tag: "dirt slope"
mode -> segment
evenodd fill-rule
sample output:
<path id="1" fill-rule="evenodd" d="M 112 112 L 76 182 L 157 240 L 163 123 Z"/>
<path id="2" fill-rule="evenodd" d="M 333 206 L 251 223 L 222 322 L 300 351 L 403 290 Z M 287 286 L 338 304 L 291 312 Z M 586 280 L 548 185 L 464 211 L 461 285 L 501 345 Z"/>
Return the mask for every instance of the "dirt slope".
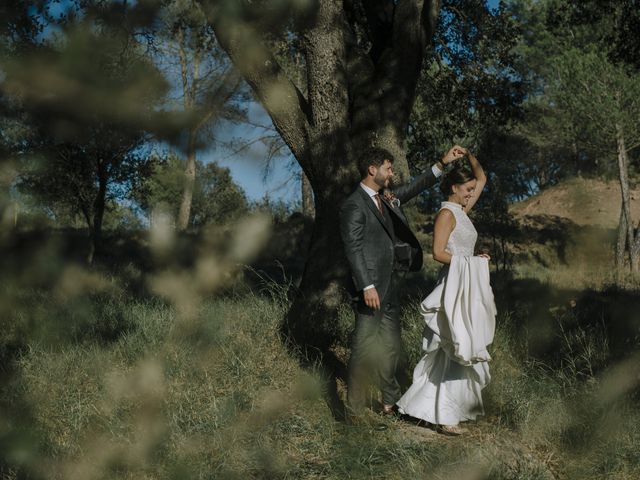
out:
<path id="1" fill-rule="evenodd" d="M 575 178 L 544 190 L 537 195 L 526 200 L 512 205 L 511 210 L 516 217 L 523 220 L 527 217 L 545 215 L 558 217 L 569 220 L 578 226 L 597 226 L 605 228 L 615 228 L 618 224 L 621 200 L 620 188 L 618 182 L 593 179 Z M 640 218 L 640 189 L 632 190 L 632 217 L 636 219 Z"/>

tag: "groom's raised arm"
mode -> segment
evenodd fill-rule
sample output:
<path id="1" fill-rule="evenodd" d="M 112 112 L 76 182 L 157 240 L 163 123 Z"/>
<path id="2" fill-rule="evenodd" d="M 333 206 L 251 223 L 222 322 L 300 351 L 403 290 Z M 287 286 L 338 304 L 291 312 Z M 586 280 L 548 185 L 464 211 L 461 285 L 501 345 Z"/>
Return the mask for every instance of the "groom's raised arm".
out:
<path id="1" fill-rule="evenodd" d="M 366 287 L 374 283 L 367 268 L 363 249 L 365 220 L 365 215 L 361 208 L 352 200 L 348 199 L 342 206 L 340 213 L 340 231 L 344 247 L 345 254 L 350 267 L 357 291 L 361 291 Z"/>
<path id="2" fill-rule="evenodd" d="M 418 176 L 408 183 L 394 188 L 393 192 L 400 202 L 404 203 L 410 200 L 426 189 L 430 187 L 436 183 L 438 177 L 441 175 L 445 165 L 454 161 L 464 156 L 466 150 L 455 144 L 444 156 L 440 161 L 433 165 L 430 169 Z"/>
<path id="3" fill-rule="evenodd" d="M 393 189 L 393 192 L 403 205 L 423 191 L 432 186 L 436 183 L 437 179 L 441 174 L 441 171 L 435 164 L 432 168 L 414 178 L 411 182 L 397 187 Z"/>

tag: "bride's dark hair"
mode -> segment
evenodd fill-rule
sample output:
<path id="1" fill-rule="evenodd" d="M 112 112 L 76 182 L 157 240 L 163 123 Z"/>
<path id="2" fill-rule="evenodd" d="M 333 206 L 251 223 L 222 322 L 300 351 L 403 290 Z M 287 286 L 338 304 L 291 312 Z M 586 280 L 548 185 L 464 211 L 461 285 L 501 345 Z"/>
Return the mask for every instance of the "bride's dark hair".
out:
<path id="1" fill-rule="evenodd" d="M 470 169 L 464 166 L 457 165 L 444 175 L 439 186 L 440 190 L 445 197 L 447 197 L 452 194 L 452 186 L 463 184 L 477 178 Z"/>

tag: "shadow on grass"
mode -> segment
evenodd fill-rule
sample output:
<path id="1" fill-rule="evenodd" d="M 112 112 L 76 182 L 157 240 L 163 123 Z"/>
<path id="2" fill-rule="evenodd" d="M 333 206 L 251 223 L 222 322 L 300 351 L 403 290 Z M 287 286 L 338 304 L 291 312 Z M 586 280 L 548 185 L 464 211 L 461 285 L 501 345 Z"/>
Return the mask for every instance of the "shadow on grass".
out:
<path id="1" fill-rule="evenodd" d="M 492 280 L 498 311 L 509 313 L 518 338 L 527 349 L 521 353 L 532 359 L 540 361 L 554 369 L 565 367 L 568 356 L 588 356 L 600 358 L 597 363 L 588 365 L 585 357 L 583 365 L 572 365 L 577 369 L 584 368 L 590 370 L 582 373 L 592 376 L 608 366 L 637 352 L 640 347 L 640 311 L 636 308 L 640 301 L 640 292 L 624 290 L 614 285 L 601 290 L 560 289 L 535 279 L 514 279 L 504 276 Z"/>

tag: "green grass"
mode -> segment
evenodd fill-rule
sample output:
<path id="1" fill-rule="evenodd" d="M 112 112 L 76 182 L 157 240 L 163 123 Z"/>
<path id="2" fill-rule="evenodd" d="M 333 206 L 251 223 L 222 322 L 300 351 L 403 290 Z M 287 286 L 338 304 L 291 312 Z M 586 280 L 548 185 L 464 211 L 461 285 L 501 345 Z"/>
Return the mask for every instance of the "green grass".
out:
<path id="1" fill-rule="evenodd" d="M 325 400 L 325 384 L 318 369 L 302 368 L 278 335 L 288 305 L 284 287 L 268 283 L 253 291 L 237 278 L 221 294 L 207 288 L 211 280 L 197 278 L 198 267 L 141 274 L 131 267 L 117 273 L 101 273 L 61 264 L 48 268 L 41 258 L 30 267 L 40 273 L 37 283 L 27 276 L 4 276 L 10 287 L 0 293 L 0 309 L 3 316 L 0 340 L 3 356 L 0 421 L 1 477 L 61 479 L 227 479 L 343 479 L 468 478 L 526 480 L 558 478 L 635 479 L 640 475 L 640 413 L 637 380 L 637 353 L 638 340 L 608 326 L 622 323 L 635 297 L 626 290 L 598 290 L 581 297 L 570 291 L 578 306 L 568 307 L 544 278 L 513 279 L 493 286 L 501 307 L 491 363 L 492 382 L 484 393 L 487 416 L 469 425 L 469 434 L 453 439 L 401 420 L 381 418 L 372 412 L 362 425 L 352 426 L 335 419 Z M 419 289 L 407 286 L 414 296 L 405 300 L 402 316 L 408 373 L 419 358 L 423 324 L 418 312 Z M 349 307 L 343 304 L 337 318 L 337 355 L 345 360 L 352 317 Z M 153 278 L 176 274 L 187 300 L 155 293 Z M 144 291 L 132 287 L 131 278 L 143 279 Z M 544 321 L 549 333 L 536 336 Z"/>
<path id="2" fill-rule="evenodd" d="M 543 479 L 555 473 L 568 478 L 632 478 L 640 472 L 640 457 L 634 449 L 640 439 L 640 417 L 636 404 L 622 398 L 606 408 L 591 406 L 599 380 L 581 382 L 560 369 L 553 370 L 526 359 L 512 318 L 505 314 L 500 316 L 492 363 L 493 380 L 485 395 L 488 417 L 470 426 L 470 436 L 452 440 L 400 421 L 376 420 L 390 424 L 386 432 L 365 426 L 348 426 L 334 420 L 323 399 L 317 375 L 301 369 L 281 343 L 277 332 L 287 304 L 249 292 L 232 298 L 213 298 L 202 304 L 185 337 L 176 308 L 156 300 L 141 301 L 130 298 L 90 312 L 101 312 L 102 318 L 117 318 L 128 327 L 118 338 L 108 343 L 85 337 L 54 348 L 48 343 L 35 341 L 18 357 L 14 380 L 2 393 L 29 407 L 31 419 L 28 425 L 37 440 L 23 456 L 27 470 L 48 478 L 451 478 L 451 472 L 474 471 L 489 479 Z M 413 308 L 404 313 L 407 346 L 417 343 L 419 326 Z M 55 310 L 55 299 L 38 294 L 39 308 Z M 410 351 L 411 364 L 420 352 Z"/>

